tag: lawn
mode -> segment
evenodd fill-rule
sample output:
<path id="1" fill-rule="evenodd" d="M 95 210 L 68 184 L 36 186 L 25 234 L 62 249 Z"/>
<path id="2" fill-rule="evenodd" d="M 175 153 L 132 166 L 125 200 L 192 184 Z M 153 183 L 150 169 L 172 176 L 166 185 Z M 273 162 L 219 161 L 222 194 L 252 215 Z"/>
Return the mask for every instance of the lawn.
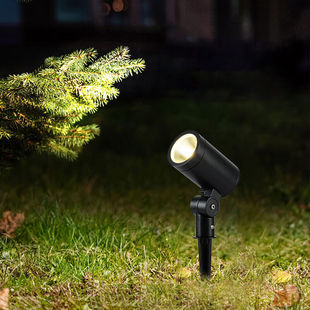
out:
<path id="1" fill-rule="evenodd" d="M 297 286 L 301 296 L 291 309 L 310 309 L 310 254 L 309 229 L 310 211 L 307 205 L 310 199 L 309 166 L 306 159 L 309 154 L 306 126 L 310 109 L 304 96 L 273 95 L 271 99 L 265 99 L 271 95 L 240 96 L 226 89 L 186 96 L 177 92 L 160 98 L 120 99 L 91 118 L 101 124 L 102 135 L 87 147 L 76 162 L 67 162 L 51 157 L 37 155 L 23 160 L 1 176 L 0 211 L 24 212 L 25 220 L 12 239 L 0 238 L 1 288 L 10 288 L 10 309 L 274 309 L 275 292 L 289 284 Z M 213 277 L 203 282 L 199 276 L 197 242 L 193 237 L 195 232 L 195 220 L 189 209 L 189 200 L 200 191 L 167 163 L 166 152 L 172 138 L 184 129 L 197 129 L 241 167 L 241 182 L 233 194 L 222 200 L 221 210 L 216 219 L 216 238 L 213 243 Z M 286 272 L 284 278 L 276 275 L 281 270 Z"/>

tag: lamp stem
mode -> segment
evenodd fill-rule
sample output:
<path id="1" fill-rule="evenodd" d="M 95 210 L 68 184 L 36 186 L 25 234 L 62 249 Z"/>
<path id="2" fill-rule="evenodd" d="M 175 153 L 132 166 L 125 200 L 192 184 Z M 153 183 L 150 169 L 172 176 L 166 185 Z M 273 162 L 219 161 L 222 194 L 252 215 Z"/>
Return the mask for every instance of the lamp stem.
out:
<path id="1" fill-rule="evenodd" d="M 190 206 L 191 212 L 195 215 L 196 219 L 196 234 L 195 238 L 198 239 L 199 257 L 200 272 L 202 278 L 211 276 L 211 265 L 212 243 L 212 239 L 215 238 L 214 229 L 215 229 L 214 222 L 214 217 L 218 214 L 220 207 L 220 194 L 215 190 L 205 189 L 201 189 L 202 196 L 195 196 L 191 201 Z"/>
<path id="2" fill-rule="evenodd" d="M 202 214 L 196 213 L 196 238 L 198 239 L 199 259 L 200 273 L 202 278 L 209 277 L 211 274 L 211 265 L 212 243 L 212 238 L 215 238 L 214 233 L 214 217 L 209 217 Z"/>
<path id="3" fill-rule="evenodd" d="M 200 273 L 202 278 L 209 277 L 211 274 L 211 264 L 212 244 L 212 238 L 200 238 L 198 239 L 199 257 L 199 265 Z"/>

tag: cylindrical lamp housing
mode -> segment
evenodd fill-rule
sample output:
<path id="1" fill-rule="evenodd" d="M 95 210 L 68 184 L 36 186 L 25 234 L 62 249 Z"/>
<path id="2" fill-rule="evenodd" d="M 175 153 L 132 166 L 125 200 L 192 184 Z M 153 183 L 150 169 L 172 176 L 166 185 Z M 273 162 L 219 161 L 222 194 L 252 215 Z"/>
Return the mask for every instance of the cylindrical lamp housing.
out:
<path id="1" fill-rule="evenodd" d="M 236 186 L 239 180 L 240 173 L 239 168 L 198 133 L 194 131 L 190 130 L 181 134 L 174 140 L 169 149 L 168 154 L 168 160 L 170 164 L 185 176 L 202 189 L 215 189 L 222 197 L 228 195 Z"/>

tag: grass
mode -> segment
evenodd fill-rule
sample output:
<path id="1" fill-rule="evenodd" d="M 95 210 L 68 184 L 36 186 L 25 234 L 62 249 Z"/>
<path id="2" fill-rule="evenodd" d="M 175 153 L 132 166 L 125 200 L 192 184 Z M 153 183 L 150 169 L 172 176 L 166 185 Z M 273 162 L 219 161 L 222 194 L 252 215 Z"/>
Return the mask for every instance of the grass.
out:
<path id="1" fill-rule="evenodd" d="M 222 210 L 216 220 L 216 238 L 214 242 L 213 263 L 213 278 L 209 281 L 201 281 L 198 274 L 196 241 L 192 237 L 194 233 L 194 220 L 187 203 L 196 192 L 194 188 L 182 184 L 144 189 L 129 186 L 128 190 L 108 190 L 91 180 L 87 183 L 70 180 L 68 187 L 57 186 L 58 179 L 54 179 L 55 184 L 39 184 L 34 191 L 31 183 L 22 188 L 10 188 L 1 204 L 7 208 L 25 211 L 27 222 L 18 230 L 15 240 L 1 240 L 2 258 L 1 280 L 2 286 L 11 288 L 11 308 L 26 308 L 115 309 L 119 308 L 162 309 L 178 308 L 183 309 L 262 309 L 272 304 L 273 290 L 279 286 L 272 281 L 272 269 L 288 270 L 293 276 L 291 282 L 297 284 L 303 296 L 297 309 L 307 309 L 310 305 L 309 272 L 309 212 L 300 214 L 289 205 L 281 204 L 271 206 L 268 200 L 238 192 L 222 202 Z M 143 163 L 134 158 L 128 158 L 128 169 L 134 169 Z M 189 277 L 183 270 L 190 270 Z"/>
<path id="2" fill-rule="evenodd" d="M 306 108 L 302 98 L 298 110 L 292 109 L 292 104 L 282 105 L 275 99 L 269 102 L 259 99 L 231 99 L 229 95 L 217 99 L 211 94 L 193 99 L 179 98 L 175 93 L 173 97 L 161 99 L 158 103 L 148 99 L 112 106 L 94 117 L 103 122 L 103 133 L 97 141 L 88 146 L 77 162 L 69 163 L 53 158 L 36 156 L 21 161 L 18 165 L 1 177 L 0 210 L 25 211 L 26 222 L 17 231 L 14 239 L 0 238 L 1 287 L 7 287 L 11 289 L 10 309 L 273 309 L 274 291 L 289 283 L 296 284 L 301 293 L 301 299 L 291 309 L 310 309 L 310 274 L 309 211 L 299 209 L 299 203 L 308 203 L 310 196 L 310 184 L 298 168 L 304 153 L 296 152 L 294 161 L 292 154 L 284 153 L 275 167 L 276 157 L 291 146 L 299 149 Z M 197 244 L 194 238 L 195 220 L 189 209 L 189 201 L 199 190 L 168 165 L 166 158 L 167 144 L 179 131 L 192 128 L 209 133 L 210 140 L 227 148 L 222 150 L 234 159 L 238 158 L 242 173 L 241 183 L 233 194 L 222 200 L 221 211 L 216 219 L 216 238 L 213 244 L 213 277 L 208 281 L 201 281 L 198 270 Z M 287 270 L 293 277 L 286 283 L 276 284 L 272 275 L 273 270 Z M 277 137 L 271 147 L 270 140 L 276 133 Z M 268 106 L 269 111 L 267 119 L 263 117 Z M 295 115 L 285 123 L 288 114 Z M 234 142 L 226 136 L 235 136 Z"/>

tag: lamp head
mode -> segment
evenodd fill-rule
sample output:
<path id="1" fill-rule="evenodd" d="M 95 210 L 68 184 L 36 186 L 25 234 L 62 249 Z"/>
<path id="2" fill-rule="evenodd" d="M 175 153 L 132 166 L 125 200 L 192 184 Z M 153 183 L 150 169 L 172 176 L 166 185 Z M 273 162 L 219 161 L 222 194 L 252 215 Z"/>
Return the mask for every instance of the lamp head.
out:
<path id="1" fill-rule="evenodd" d="M 192 130 L 188 130 L 180 134 L 172 143 L 168 152 L 168 160 L 170 164 L 185 176 L 202 189 L 215 189 L 222 197 L 228 195 L 236 186 L 239 180 L 240 173 L 239 168 L 226 157 L 198 133 Z"/>

